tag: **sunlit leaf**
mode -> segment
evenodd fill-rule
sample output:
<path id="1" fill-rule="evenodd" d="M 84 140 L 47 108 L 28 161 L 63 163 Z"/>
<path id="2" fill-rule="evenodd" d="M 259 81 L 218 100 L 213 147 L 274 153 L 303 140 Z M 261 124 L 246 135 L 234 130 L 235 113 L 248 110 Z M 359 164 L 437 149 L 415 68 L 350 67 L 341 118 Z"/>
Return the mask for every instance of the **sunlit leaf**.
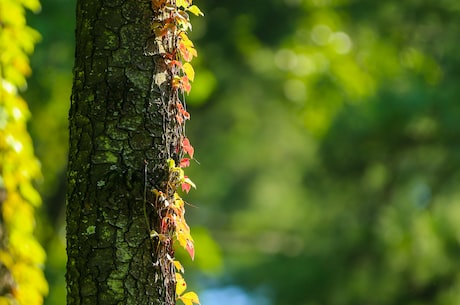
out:
<path id="1" fill-rule="evenodd" d="M 193 242 L 191 240 L 187 240 L 185 249 L 186 249 L 190 256 L 193 261 L 194 259 L 195 251 Z"/>
<path id="2" fill-rule="evenodd" d="M 186 9 L 188 10 L 186 11 L 189 11 L 196 15 L 197 16 L 204 16 L 204 14 L 196 5 L 192 5 Z"/>
<path id="3" fill-rule="evenodd" d="M 187 0 L 176 0 L 176 6 L 179 7 L 187 8 L 189 5 L 189 1 Z"/>
<path id="4" fill-rule="evenodd" d="M 190 178 L 187 177 L 189 176 L 184 176 L 182 184 L 181 183 L 182 190 L 188 193 L 192 187 L 196 189 L 196 185 L 192 182 Z M 187 157 L 187 162 L 189 162 L 189 160 Z"/>
<path id="5" fill-rule="evenodd" d="M 193 158 L 194 153 L 194 149 L 193 147 L 190 143 L 189 139 L 185 137 L 182 143 L 182 147 L 185 152 L 189 155 L 192 160 Z"/>
<path id="6" fill-rule="evenodd" d="M 195 292 L 189 292 L 185 293 L 180 297 L 178 298 L 186 305 L 200 304 L 200 302 L 198 296 Z"/>
<path id="7" fill-rule="evenodd" d="M 183 64 L 182 68 L 184 72 L 187 76 L 190 81 L 194 81 L 195 73 L 195 72 L 192 65 L 188 62 L 187 62 Z"/>
<path id="8" fill-rule="evenodd" d="M 174 263 L 174 267 L 175 265 L 176 270 L 183 273 L 184 271 L 184 269 L 182 265 L 179 261 L 175 260 Z"/>
<path id="9" fill-rule="evenodd" d="M 182 275 L 181 274 L 176 272 L 175 276 L 176 278 L 176 294 L 180 296 L 186 289 L 187 287 L 186 283 Z"/>
<path id="10" fill-rule="evenodd" d="M 189 193 L 190 189 L 191 189 L 191 185 L 187 183 L 182 183 L 181 186 L 182 191 L 186 191 L 184 192 Z"/>
<path id="11" fill-rule="evenodd" d="M 191 85 L 187 76 L 185 74 L 181 79 L 181 84 L 182 88 L 185 92 L 189 93 L 191 89 Z"/>
<path id="12" fill-rule="evenodd" d="M 188 158 L 182 158 L 180 162 L 180 167 L 183 168 L 190 166 L 190 159 Z"/>

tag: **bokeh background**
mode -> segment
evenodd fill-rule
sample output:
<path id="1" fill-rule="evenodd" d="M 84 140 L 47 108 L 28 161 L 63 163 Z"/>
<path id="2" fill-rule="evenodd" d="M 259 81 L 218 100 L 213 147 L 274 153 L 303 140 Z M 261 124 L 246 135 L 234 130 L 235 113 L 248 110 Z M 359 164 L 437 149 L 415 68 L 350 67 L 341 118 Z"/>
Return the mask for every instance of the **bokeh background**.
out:
<path id="1" fill-rule="evenodd" d="M 197 249 L 195 263 L 188 261 L 186 278 L 190 287 L 200 294 L 202 305 L 360 305 L 420 305 L 425 304 L 460 305 L 460 50 L 460 1 L 453 0 L 194 0 L 205 14 L 205 18 L 193 18 L 193 38 L 200 56 L 193 62 L 197 73 L 191 94 L 186 98 L 193 119 L 186 125 L 199 162 L 192 165 L 188 173 L 199 188 L 185 197 L 191 203 L 187 211 Z M 74 51 L 75 0 L 42 0 L 42 12 L 28 15 L 28 21 L 43 37 L 31 59 L 33 75 L 24 94 L 33 114 L 29 123 L 37 154 L 41 161 L 44 177 L 39 186 L 45 202 L 38 216 L 38 235 L 48 254 L 46 274 L 51 288 L 45 305 L 65 305 L 65 172 L 67 156 L 67 123 Z"/>

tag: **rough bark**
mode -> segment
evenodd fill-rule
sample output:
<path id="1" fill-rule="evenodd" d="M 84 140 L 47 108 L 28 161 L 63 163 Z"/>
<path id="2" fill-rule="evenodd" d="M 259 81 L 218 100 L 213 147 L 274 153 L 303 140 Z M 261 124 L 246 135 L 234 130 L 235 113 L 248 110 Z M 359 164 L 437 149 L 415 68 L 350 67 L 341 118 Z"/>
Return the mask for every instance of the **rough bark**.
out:
<path id="1" fill-rule="evenodd" d="M 66 278 L 67 282 L 67 305 L 164 304 L 165 289 L 157 278 L 161 276 L 155 262 L 155 248 L 159 245 L 149 238 L 148 226 L 155 227 L 156 223 L 146 224 L 145 208 L 149 219 L 157 219 L 150 204 L 150 191 L 164 174 L 161 163 L 164 158 L 164 128 L 161 101 L 155 80 L 161 78 L 155 71 L 155 57 L 144 55 L 144 49 L 151 37 L 150 25 L 153 14 L 149 0 L 78 0 L 77 7 L 76 47 L 72 101 L 69 117 L 70 123 L 70 144 L 68 178 L 67 215 L 67 247 L 68 261 Z"/>

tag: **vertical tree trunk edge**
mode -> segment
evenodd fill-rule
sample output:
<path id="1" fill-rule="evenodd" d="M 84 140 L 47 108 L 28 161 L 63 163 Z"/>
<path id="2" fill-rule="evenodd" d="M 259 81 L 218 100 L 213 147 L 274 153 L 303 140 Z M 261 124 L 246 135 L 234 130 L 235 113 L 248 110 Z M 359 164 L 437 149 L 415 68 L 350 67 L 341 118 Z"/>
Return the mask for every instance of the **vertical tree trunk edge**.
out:
<path id="1" fill-rule="evenodd" d="M 70 144 L 68 173 L 67 218 L 67 305 L 164 304 L 165 288 L 159 279 L 159 268 L 155 265 L 154 246 L 150 238 L 144 212 L 144 208 L 151 219 L 155 219 L 155 211 L 150 203 L 154 200 L 148 191 L 148 198 L 144 198 L 145 190 L 153 189 L 165 174 L 161 163 L 165 155 L 163 140 L 163 119 L 159 105 L 163 102 L 159 92 L 153 89 L 156 72 L 154 57 L 144 55 L 145 44 L 152 36 L 150 25 L 153 15 L 150 1 L 128 0 L 102 1 L 90 0 L 78 0 L 74 78 L 69 119 Z"/>

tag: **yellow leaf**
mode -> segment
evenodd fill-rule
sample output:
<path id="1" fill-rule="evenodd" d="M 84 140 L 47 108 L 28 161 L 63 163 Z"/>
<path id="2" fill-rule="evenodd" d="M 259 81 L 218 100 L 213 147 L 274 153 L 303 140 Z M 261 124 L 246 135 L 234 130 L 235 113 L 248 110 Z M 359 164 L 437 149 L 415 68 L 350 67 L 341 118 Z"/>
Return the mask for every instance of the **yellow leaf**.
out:
<path id="1" fill-rule="evenodd" d="M 187 236 L 189 236 L 190 235 L 181 231 L 176 231 L 176 238 L 181 246 L 185 249 L 187 244 Z"/>
<path id="2" fill-rule="evenodd" d="M 187 11 L 189 11 L 197 16 L 204 16 L 204 13 L 195 5 L 193 5 L 189 7 L 188 6 Z"/>
<path id="3" fill-rule="evenodd" d="M 179 297 L 179 299 L 186 305 L 200 304 L 200 302 L 198 296 L 195 292 L 188 292 Z"/>
<path id="4" fill-rule="evenodd" d="M 41 9 L 41 7 L 39 1 L 35 0 L 22 0 L 23 5 L 28 8 L 35 12 L 39 12 Z"/>
<path id="5" fill-rule="evenodd" d="M 173 262 L 176 269 L 178 271 L 183 273 L 184 271 L 184 269 L 182 265 L 179 261 L 176 260 Z"/>
<path id="6" fill-rule="evenodd" d="M 190 1 L 184 0 L 176 0 L 176 3 L 177 7 L 182 7 L 186 8 L 190 5 L 189 4 L 188 2 Z"/>
<path id="7" fill-rule="evenodd" d="M 185 63 L 184 63 L 182 68 L 184 72 L 187 76 L 190 81 L 194 81 L 195 73 L 195 72 L 191 64 L 187 62 Z"/>
<path id="8" fill-rule="evenodd" d="M 176 294 L 179 296 L 186 290 L 187 286 L 185 281 L 183 277 L 180 273 L 177 273 L 175 274 L 176 278 Z"/>
<path id="9" fill-rule="evenodd" d="M 174 169 L 175 167 L 175 161 L 172 159 L 168 159 L 167 161 L 169 169 Z"/>

